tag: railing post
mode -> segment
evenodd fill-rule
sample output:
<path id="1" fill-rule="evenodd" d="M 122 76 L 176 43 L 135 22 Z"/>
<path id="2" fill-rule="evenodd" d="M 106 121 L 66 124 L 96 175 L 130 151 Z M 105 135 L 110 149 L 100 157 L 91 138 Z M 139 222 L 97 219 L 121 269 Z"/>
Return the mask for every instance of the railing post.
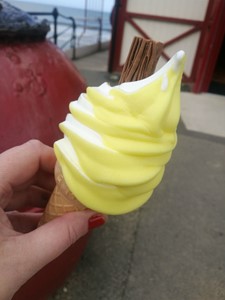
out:
<path id="1" fill-rule="evenodd" d="M 72 36 L 71 40 L 72 56 L 72 60 L 75 60 L 76 58 L 76 23 L 74 19 L 75 18 L 70 17 L 70 18 L 72 22 Z"/>
<path id="2" fill-rule="evenodd" d="M 53 36 L 54 42 L 57 46 L 57 36 L 58 38 L 57 29 L 57 19 L 59 14 L 57 8 L 54 8 L 52 12 L 53 17 L 54 21 L 54 32 Z"/>
<path id="3" fill-rule="evenodd" d="M 99 26 L 99 31 L 98 46 L 98 50 L 101 50 L 102 46 L 101 48 L 102 43 L 101 45 L 102 35 L 102 19 L 100 18 L 98 18 Z"/>
<path id="4" fill-rule="evenodd" d="M 114 54 L 116 50 L 116 37 L 117 29 L 118 19 L 119 11 L 122 5 L 121 2 L 121 0 L 115 0 L 115 5 L 114 5 L 111 17 L 112 23 L 112 29 L 111 46 L 109 59 L 108 68 L 108 72 L 111 73 L 113 72 L 113 66 L 114 62 L 113 60 Z"/>

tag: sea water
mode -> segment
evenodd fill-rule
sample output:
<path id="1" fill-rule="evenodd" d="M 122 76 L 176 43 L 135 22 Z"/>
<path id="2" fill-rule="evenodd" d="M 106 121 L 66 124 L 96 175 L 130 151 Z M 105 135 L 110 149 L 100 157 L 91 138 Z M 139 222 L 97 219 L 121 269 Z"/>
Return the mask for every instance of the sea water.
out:
<path id="1" fill-rule="evenodd" d="M 104 4 L 102 7 L 102 0 L 87 0 L 87 8 L 85 11 L 85 1 L 57 0 L 39 0 L 11 0 L 9 3 L 27 12 L 35 12 L 42 13 L 44 12 L 51 13 L 56 7 L 60 15 L 67 17 L 73 17 L 76 23 L 76 48 L 98 44 L 100 39 L 101 43 L 109 42 L 111 38 L 111 25 L 110 18 L 114 0 L 109 0 L 105 1 L 108 5 L 107 10 L 104 10 Z M 70 20 L 63 18 L 59 16 L 57 20 L 58 24 L 57 31 L 59 35 L 57 45 L 64 50 L 64 44 L 66 44 L 66 49 L 71 46 L 66 42 L 71 38 L 72 31 L 67 31 L 60 36 L 60 32 L 64 31 L 67 24 L 71 24 Z M 40 16 L 36 17 L 40 20 L 45 19 L 49 21 L 51 29 L 47 36 L 47 38 L 53 39 L 53 16 Z M 100 34 L 100 25 L 99 21 L 100 17 L 102 21 L 102 29 Z M 111 10 L 109 5 L 110 1 L 111 1 Z"/>
<path id="2" fill-rule="evenodd" d="M 102 7 L 102 0 L 94 1 L 87 1 L 87 11 L 85 8 L 84 1 L 76 1 L 66 0 L 62 1 L 58 0 L 53 1 L 49 0 L 42 1 L 34 0 L 28 0 L 24 1 L 16 0 L 11 0 L 10 3 L 15 6 L 25 11 L 30 12 L 51 12 L 56 6 L 59 12 L 59 13 L 67 17 L 72 17 L 75 19 L 77 26 L 83 26 L 85 17 L 87 20 L 86 24 L 90 27 L 99 27 L 98 20 L 100 17 L 102 20 L 102 29 L 106 31 L 111 31 L 111 25 L 110 18 L 113 5 L 114 1 L 110 0 L 105 1 L 106 5 L 105 3 Z M 45 17 L 51 21 L 50 17 L 45 16 Z M 63 20 L 59 20 L 59 22 L 63 22 Z M 83 2 L 83 7 L 81 6 Z M 71 6 L 68 5 L 71 4 Z"/>

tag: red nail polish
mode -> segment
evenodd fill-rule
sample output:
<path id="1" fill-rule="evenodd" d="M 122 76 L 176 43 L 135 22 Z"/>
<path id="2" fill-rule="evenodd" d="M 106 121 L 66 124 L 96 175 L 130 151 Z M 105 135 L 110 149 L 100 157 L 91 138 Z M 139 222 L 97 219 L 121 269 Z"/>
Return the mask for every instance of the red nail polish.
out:
<path id="1" fill-rule="evenodd" d="M 93 215 L 89 220 L 88 224 L 89 230 L 99 227 L 105 224 L 105 220 L 103 216 L 101 215 Z"/>

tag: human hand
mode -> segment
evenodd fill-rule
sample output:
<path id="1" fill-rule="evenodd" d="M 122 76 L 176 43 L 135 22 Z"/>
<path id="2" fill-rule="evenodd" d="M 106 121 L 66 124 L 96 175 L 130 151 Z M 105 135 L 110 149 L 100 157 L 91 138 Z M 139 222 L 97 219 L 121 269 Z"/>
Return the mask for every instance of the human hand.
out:
<path id="1" fill-rule="evenodd" d="M 54 168 L 56 160 L 54 154 L 53 149 L 36 140 L 32 140 L 20 146 L 11 149 L 5 152 L 0 155 L 0 283 L 0 300 L 11 299 L 15 292 L 30 278 L 43 267 L 62 253 L 82 236 L 86 234 L 90 228 L 93 228 L 104 224 L 106 217 L 89 210 L 79 212 L 69 213 L 50 222 L 38 228 L 36 228 L 42 213 L 20 212 L 27 207 L 44 207 L 55 185 L 54 176 Z"/>

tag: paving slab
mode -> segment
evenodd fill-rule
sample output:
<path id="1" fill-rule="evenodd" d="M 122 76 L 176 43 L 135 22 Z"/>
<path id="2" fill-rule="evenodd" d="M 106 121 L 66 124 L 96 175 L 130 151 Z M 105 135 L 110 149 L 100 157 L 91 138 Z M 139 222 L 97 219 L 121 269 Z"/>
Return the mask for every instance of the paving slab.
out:
<path id="1" fill-rule="evenodd" d="M 126 215 L 110 217 L 108 223 L 103 227 L 95 230 L 92 234 L 86 249 L 79 263 L 62 287 L 51 296 L 48 300 L 67 300 L 72 299 L 87 300 L 91 299 L 102 300 L 225 300 L 225 141 L 224 134 L 218 134 L 218 128 L 217 123 L 214 131 L 205 130 L 201 132 L 201 127 L 189 127 L 188 118 L 193 117 L 195 110 L 194 102 L 185 98 L 184 109 L 186 114 L 182 116 L 178 129 L 178 144 L 168 165 L 162 182 L 155 191 L 149 202 L 139 209 Z M 78 68 L 90 85 L 97 85 L 112 78 L 104 69 L 88 69 L 88 61 L 84 67 L 81 62 Z M 197 104 L 200 111 L 199 105 L 205 106 L 210 100 L 205 101 L 200 100 Z M 211 129 L 217 121 L 216 113 L 211 120 Z M 219 101 L 220 110 L 224 108 L 221 97 Z M 90 58 L 89 64 L 93 64 L 95 60 Z M 219 131 L 225 134 L 225 129 Z M 188 97 L 194 96 L 189 92 Z M 211 101 L 215 98 L 212 94 Z"/>
<path id="2" fill-rule="evenodd" d="M 62 287 L 48 300 L 65 299 L 72 299 L 87 300 L 91 299 L 118 300 L 135 300 L 139 299 L 148 300 L 225 300 L 225 294 L 225 184 L 225 144 L 225 140 L 211 141 L 208 136 L 192 137 L 184 132 L 179 134 L 179 141 L 171 161 L 168 165 L 162 182 L 153 195 L 149 202 L 140 209 L 132 213 L 122 216 L 110 217 L 108 225 L 94 231 L 83 256 L 77 267 Z"/>

